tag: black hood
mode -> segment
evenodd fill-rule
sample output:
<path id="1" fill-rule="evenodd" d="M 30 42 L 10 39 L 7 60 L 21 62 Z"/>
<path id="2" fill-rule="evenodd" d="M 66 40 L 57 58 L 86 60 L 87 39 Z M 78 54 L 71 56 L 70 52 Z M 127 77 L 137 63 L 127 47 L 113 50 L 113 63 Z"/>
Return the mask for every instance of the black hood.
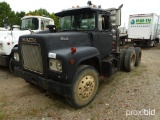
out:
<path id="1" fill-rule="evenodd" d="M 69 47 L 80 46 L 91 46 L 91 41 L 89 35 L 89 33 L 85 32 L 60 32 L 58 33 L 39 34 L 36 34 L 24 35 L 19 38 L 19 44 L 24 43 L 39 43 L 39 44 L 47 49 L 47 51 L 60 49 Z"/>

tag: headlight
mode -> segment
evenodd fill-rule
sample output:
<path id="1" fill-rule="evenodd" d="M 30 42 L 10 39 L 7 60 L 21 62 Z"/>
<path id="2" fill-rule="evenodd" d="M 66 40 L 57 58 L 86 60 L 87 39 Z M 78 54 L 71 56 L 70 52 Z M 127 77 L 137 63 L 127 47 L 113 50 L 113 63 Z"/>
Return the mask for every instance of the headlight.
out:
<path id="1" fill-rule="evenodd" d="M 49 59 L 49 68 L 52 70 L 62 72 L 62 64 L 61 60 L 53 59 Z"/>
<path id="2" fill-rule="evenodd" d="M 18 52 L 14 52 L 14 59 L 17 61 L 19 61 L 19 56 Z"/>
<path id="3" fill-rule="evenodd" d="M 62 64 L 60 60 L 57 60 L 56 63 L 56 67 L 58 71 L 61 71 L 62 69 Z"/>

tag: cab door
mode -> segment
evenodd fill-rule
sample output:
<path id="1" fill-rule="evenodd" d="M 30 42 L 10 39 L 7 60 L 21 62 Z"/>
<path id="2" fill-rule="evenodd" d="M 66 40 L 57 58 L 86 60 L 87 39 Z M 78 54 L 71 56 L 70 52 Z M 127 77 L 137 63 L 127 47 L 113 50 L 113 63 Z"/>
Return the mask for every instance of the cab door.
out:
<path id="1" fill-rule="evenodd" d="M 98 37 L 94 42 L 95 42 L 95 47 L 99 50 L 101 58 L 102 58 L 106 57 L 110 55 L 112 51 L 112 42 L 113 38 L 111 30 L 111 25 L 108 20 L 109 20 L 109 16 L 103 14 L 99 14 L 98 17 L 98 29 L 97 33 Z"/>

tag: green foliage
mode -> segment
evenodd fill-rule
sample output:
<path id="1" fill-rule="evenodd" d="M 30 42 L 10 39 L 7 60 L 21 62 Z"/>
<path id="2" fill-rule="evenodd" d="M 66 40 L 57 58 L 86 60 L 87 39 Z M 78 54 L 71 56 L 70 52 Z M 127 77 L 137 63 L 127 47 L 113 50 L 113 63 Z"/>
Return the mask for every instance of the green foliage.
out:
<path id="1" fill-rule="evenodd" d="M 0 16 L 0 26 L 3 26 L 3 22 L 5 19 L 6 18 L 7 20 L 7 16 L 9 19 L 9 17 L 12 13 L 11 14 L 11 9 L 9 5 L 10 4 L 8 4 L 5 2 L 0 2 L 0 11 L 1 9 Z"/>
<path id="2" fill-rule="evenodd" d="M 59 28 L 59 18 L 54 15 L 54 13 L 50 14 L 49 13 L 49 17 L 53 19 L 56 27 Z"/>
<path id="3" fill-rule="evenodd" d="M 20 12 L 16 12 L 16 19 L 15 23 L 18 25 L 21 25 L 21 18 L 25 16 L 26 13 L 22 11 Z"/>
<path id="4" fill-rule="evenodd" d="M 40 8 L 40 9 L 33 11 L 29 11 L 28 13 L 22 12 L 24 11 L 14 13 L 16 12 L 13 11 L 12 10 L 10 7 L 10 5 L 5 2 L 0 2 L 0 11 L 1 9 L 0 16 L 0 27 L 3 27 L 5 23 L 6 24 L 11 26 L 12 25 L 21 25 L 21 18 L 25 16 L 26 15 L 34 15 L 45 16 L 49 17 L 53 19 L 57 28 L 58 28 L 59 24 L 59 19 L 53 14 L 55 13 L 51 13 L 51 14 L 45 9 Z"/>

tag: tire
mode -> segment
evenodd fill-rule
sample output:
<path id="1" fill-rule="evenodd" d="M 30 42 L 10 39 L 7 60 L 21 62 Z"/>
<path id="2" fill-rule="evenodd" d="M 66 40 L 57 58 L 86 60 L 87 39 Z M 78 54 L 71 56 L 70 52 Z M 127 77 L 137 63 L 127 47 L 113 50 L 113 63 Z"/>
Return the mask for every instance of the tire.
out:
<path id="1" fill-rule="evenodd" d="M 126 45 L 125 44 L 125 39 L 120 40 L 122 41 L 122 46 Z"/>
<path id="2" fill-rule="evenodd" d="M 125 39 L 121 38 L 120 40 L 120 44 L 121 46 L 125 45 Z"/>
<path id="3" fill-rule="evenodd" d="M 129 72 L 134 68 L 136 59 L 136 54 L 134 49 L 128 49 L 126 53 L 124 61 L 124 65 L 125 71 Z"/>
<path id="4" fill-rule="evenodd" d="M 14 71 L 14 67 L 13 62 L 13 58 L 11 57 L 9 61 L 9 69 L 11 72 L 12 74 Z"/>
<path id="5" fill-rule="evenodd" d="M 127 49 L 134 49 L 136 47 L 130 47 Z"/>
<path id="6" fill-rule="evenodd" d="M 156 47 L 157 45 L 157 41 L 155 40 L 154 39 L 153 47 Z"/>
<path id="7" fill-rule="evenodd" d="M 136 47 L 134 48 L 136 55 L 136 57 L 135 66 L 139 66 L 140 62 L 141 62 L 141 58 L 142 54 L 141 49 L 140 47 Z"/>
<path id="8" fill-rule="evenodd" d="M 98 74 L 96 70 L 91 66 L 86 65 L 82 65 L 80 66 L 79 66 L 77 70 L 71 86 L 71 90 L 70 93 L 71 97 L 67 97 L 66 100 L 69 104 L 75 108 L 81 108 L 86 106 L 91 103 L 95 96 L 97 92 L 99 84 Z"/>
<path id="9" fill-rule="evenodd" d="M 121 49 L 120 54 L 120 70 L 124 70 L 124 60 L 127 49 Z"/>
<path id="10" fill-rule="evenodd" d="M 149 40 L 145 42 L 147 42 L 147 47 L 150 48 L 150 41 Z"/>

